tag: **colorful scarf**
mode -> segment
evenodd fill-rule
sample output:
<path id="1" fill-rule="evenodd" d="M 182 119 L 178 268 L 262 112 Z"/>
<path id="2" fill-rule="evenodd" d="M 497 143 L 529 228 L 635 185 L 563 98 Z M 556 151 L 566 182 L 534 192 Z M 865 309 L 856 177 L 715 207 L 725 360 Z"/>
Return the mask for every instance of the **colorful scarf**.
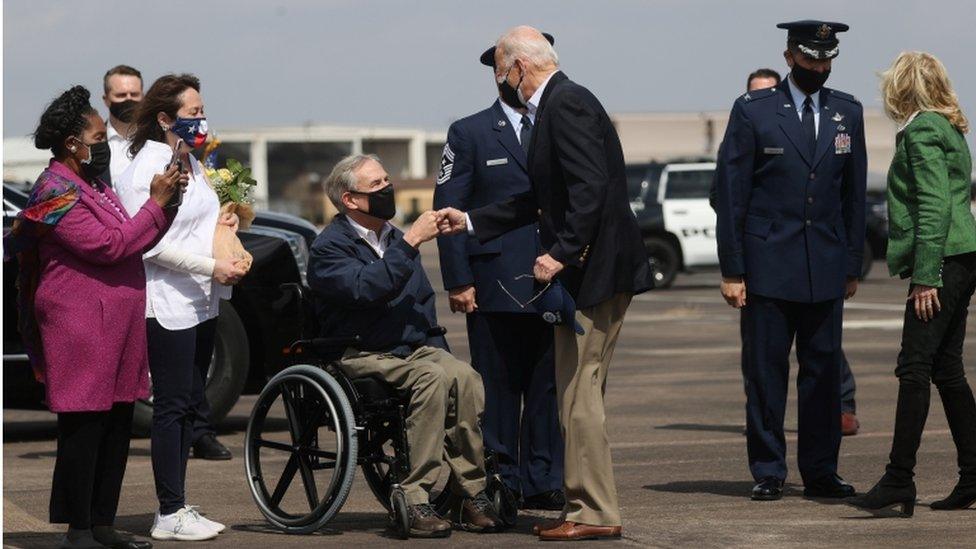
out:
<path id="1" fill-rule="evenodd" d="M 81 192 L 76 183 L 52 171 L 53 160 L 51 166 L 42 173 L 35 183 L 27 205 L 17 216 L 9 233 L 4 236 L 4 262 L 16 256 L 18 263 L 18 328 L 37 380 L 43 383 L 45 366 L 39 330 L 36 321 L 34 307 L 34 298 L 41 270 L 38 246 L 40 238 L 49 232 L 78 202 Z"/>

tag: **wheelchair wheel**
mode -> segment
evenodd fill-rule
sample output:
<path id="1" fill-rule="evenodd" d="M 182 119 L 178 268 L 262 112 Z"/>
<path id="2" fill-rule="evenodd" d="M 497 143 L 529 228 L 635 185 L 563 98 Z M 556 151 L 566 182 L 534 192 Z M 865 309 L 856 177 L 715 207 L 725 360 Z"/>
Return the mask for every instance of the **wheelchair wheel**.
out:
<path id="1" fill-rule="evenodd" d="M 245 442 L 245 466 L 251 493 L 260 511 L 273 526 L 287 533 L 300 534 L 309 533 L 319 529 L 335 516 L 346 500 L 352 485 L 357 461 L 357 441 L 354 416 L 347 397 L 337 382 L 320 368 L 309 365 L 298 365 L 287 368 L 272 378 L 260 395 L 248 423 Z"/>
<path id="2" fill-rule="evenodd" d="M 391 525 L 403 539 L 408 539 L 410 532 L 410 520 L 409 511 L 405 495 L 402 489 L 398 485 L 391 488 L 389 500 Z"/>

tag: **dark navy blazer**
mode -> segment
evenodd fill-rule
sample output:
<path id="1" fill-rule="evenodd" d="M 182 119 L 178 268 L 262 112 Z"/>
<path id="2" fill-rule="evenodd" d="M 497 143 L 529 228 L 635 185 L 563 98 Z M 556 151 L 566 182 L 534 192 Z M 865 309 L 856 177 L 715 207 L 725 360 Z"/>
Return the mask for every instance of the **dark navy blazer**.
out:
<path id="1" fill-rule="evenodd" d="M 398 356 L 408 356 L 412 350 L 426 344 L 449 350 L 442 336 L 428 337 L 428 331 L 437 325 L 434 292 L 423 269 L 418 251 L 403 240 L 401 230 L 393 228 L 383 259 L 357 234 L 345 215 L 339 214 L 318 236 L 311 247 L 307 276 L 308 284 L 313 293 L 316 313 L 321 326 L 321 335 L 332 337 L 360 336 L 363 342 L 358 348 L 363 351 L 390 352 Z"/>
<path id="2" fill-rule="evenodd" d="M 531 190 L 526 164 L 526 155 L 516 136 L 513 127 L 497 99 L 491 107 L 453 123 L 449 129 L 441 168 L 434 194 L 434 208 L 452 207 L 465 211 L 498 202 L 513 195 Z M 480 243 L 476 237 L 463 234 L 438 238 L 441 269 L 445 289 L 452 289 L 474 283 L 478 312 L 535 312 L 531 306 L 523 309 L 500 288 L 498 281 L 524 305 L 534 295 L 535 285 L 532 275 L 515 281 L 516 276 L 532 273 L 534 261 L 541 254 L 536 222 L 514 230 L 486 243 Z"/>
<path id="3" fill-rule="evenodd" d="M 860 276 L 865 235 L 865 195 L 867 166 L 862 105 L 851 95 L 827 88 L 820 90 L 819 130 L 815 152 L 811 157 L 787 81 L 777 87 L 743 94 L 734 104 L 718 160 L 717 181 L 717 237 L 722 276 L 744 276 L 748 293 L 797 302 L 819 302 L 843 297 L 847 278 Z"/>

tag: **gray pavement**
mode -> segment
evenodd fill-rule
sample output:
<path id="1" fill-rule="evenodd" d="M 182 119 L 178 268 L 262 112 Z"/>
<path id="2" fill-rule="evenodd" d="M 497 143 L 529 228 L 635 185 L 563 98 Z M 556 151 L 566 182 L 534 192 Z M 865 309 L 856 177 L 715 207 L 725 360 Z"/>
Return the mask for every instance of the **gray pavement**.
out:
<path id="1" fill-rule="evenodd" d="M 753 483 L 746 467 L 742 383 L 739 372 L 738 314 L 723 303 L 717 291 L 717 273 L 681 276 L 675 289 L 638 296 L 630 309 L 612 365 L 606 396 L 616 478 L 624 520 L 624 545 L 673 547 L 792 546 L 976 546 L 976 511 L 933 512 L 925 504 L 948 493 L 956 479 L 955 453 L 943 413 L 935 398 L 920 452 L 917 479 L 921 504 L 913 519 L 878 518 L 850 507 L 803 499 L 794 460 L 796 403 L 792 397 L 787 417 L 791 472 L 784 500 L 777 502 L 751 502 L 747 496 Z M 406 543 L 410 546 L 532 546 L 531 524 L 547 513 L 524 514 L 517 530 L 495 535 L 456 533 L 448 540 L 397 542 L 384 531 L 385 516 L 359 474 L 342 512 L 329 526 L 314 536 L 286 536 L 269 529 L 251 499 L 243 474 L 243 431 L 254 397 L 245 395 L 221 427 L 221 438 L 235 454 L 233 462 L 190 461 L 188 500 L 230 528 L 216 540 L 202 544 L 209 547 L 304 547 L 310 544 L 343 547 L 370 547 Z M 864 491 L 882 474 L 890 441 L 897 385 L 892 373 L 899 342 L 905 282 L 888 279 L 880 262 L 846 310 L 845 347 L 857 380 L 861 434 L 843 439 L 840 474 Z M 46 524 L 51 474 L 55 453 L 53 416 L 44 412 L 5 410 L 3 457 L 4 546 L 47 547 L 55 546 L 62 528 Z M 144 536 L 151 525 L 155 503 L 148 440 L 134 440 L 117 525 L 123 529 Z M 462 317 L 446 311 L 446 296 L 439 296 L 440 320 L 450 331 L 449 340 L 457 355 L 468 357 Z M 434 253 L 425 253 L 435 285 L 439 284 Z M 972 357 L 974 341 L 971 325 L 966 357 Z M 177 547 L 176 543 L 157 543 L 156 547 Z"/>

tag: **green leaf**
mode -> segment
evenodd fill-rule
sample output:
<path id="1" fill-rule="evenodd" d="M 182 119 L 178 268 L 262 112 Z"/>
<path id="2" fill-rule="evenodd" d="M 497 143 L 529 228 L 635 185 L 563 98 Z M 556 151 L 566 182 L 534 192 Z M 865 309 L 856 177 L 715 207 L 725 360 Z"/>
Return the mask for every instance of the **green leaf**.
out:
<path id="1" fill-rule="evenodd" d="M 237 160 L 232 158 L 228 158 L 226 162 L 227 168 L 233 172 L 238 172 L 243 169 L 243 165 Z"/>

